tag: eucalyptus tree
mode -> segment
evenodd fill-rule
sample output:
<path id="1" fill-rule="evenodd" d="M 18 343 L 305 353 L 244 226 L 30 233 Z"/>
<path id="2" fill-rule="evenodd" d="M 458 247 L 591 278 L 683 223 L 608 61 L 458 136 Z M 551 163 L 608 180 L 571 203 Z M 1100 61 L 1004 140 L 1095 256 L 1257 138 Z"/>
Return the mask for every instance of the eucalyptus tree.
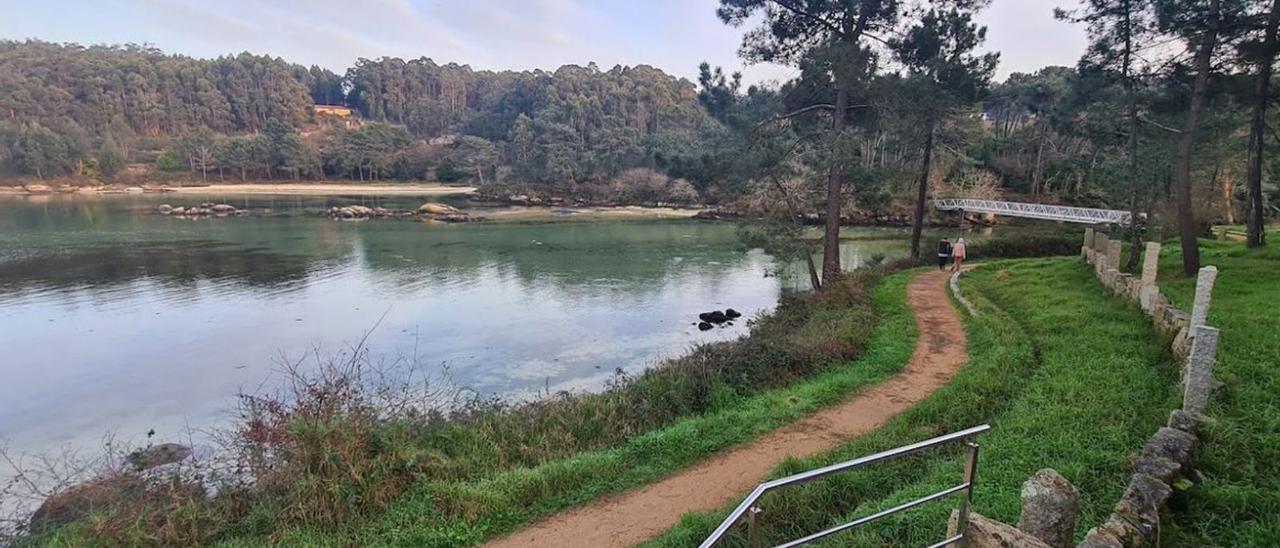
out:
<path id="1" fill-rule="evenodd" d="M 900 0 L 721 0 L 717 15 L 727 24 L 741 26 L 759 18 L 759 26 L 745 34 L 739 54 L 750 61 L 809 66 L 801 78 L 816 79 L 813 83 L 828 86 L 832 93 L 825 100 L 834 102 L 813 103 L 800 109 L 806 111 L 825 110 L 831 113 L 823 250 L 822 279 L 825 288 L 840 276 L 839 235 L 845 175 L 840 151 L 851 109 L 850 98 L 853 91 L 874 73 L 876 56 L 868 41 L 886 43 L 883 33 L 890 32 L 902 13 Z"/>
<path id="2" fill-rule="evenodd" d="M 998 61 L 998 53 L 978 55 L 973 52 L 985 39 L 986 29 L 973 22 L 974 13 L 988 4 L 988 0 L 934 0 L 920 8 L 919 18 L 902 37 L 891 41 L 896 56 L 908 71 L 907 84 L 917 88 L 914 110 L 923 134 L 922 158 L 916 196 L 911 239 L 911 256 L 918 259 L 937 124 L 960 109 L 973 106 L 988 85 Z"/>

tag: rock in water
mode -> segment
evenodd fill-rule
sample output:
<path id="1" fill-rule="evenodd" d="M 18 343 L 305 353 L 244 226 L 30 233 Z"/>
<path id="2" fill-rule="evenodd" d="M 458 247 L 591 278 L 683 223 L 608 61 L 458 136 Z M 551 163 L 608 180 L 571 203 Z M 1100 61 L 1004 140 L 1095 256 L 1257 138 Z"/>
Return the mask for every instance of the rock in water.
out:
<path id="1" fill-rule="evenodd" d="M 175 443 L 164 443 L 132 452 L 126 457 L 127 461 L 139 471 L 177 462 L 187 458 L 193 453 L 189 447 Z"/>
<path id="2" fill-rule="evenodd" d="M 713 329 L 713 325 L 705 321 L 698 323 L 698 327 L 700 331 L 705 331 Z"/>
<path id="3" fill-rule="evenodd" d="M 422 205 L 418 208 L 419 213 L 422 213 L 432 215 L 457 215 L 462 213 L 461 210 L 447 204 L 429 202 Z"/>
<path id="4" fill-rule="evenodd" d="M 742 316 L 742 314 L 731 308 L 729 308 L 724 311 L 726 317 L 730 319 L 734 319 L 738 318 Z"/>

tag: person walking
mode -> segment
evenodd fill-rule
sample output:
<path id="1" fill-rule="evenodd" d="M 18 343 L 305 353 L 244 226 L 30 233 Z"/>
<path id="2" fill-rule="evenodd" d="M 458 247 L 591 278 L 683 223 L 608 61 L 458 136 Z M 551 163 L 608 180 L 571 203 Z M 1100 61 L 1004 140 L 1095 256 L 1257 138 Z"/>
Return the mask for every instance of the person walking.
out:
<path id="1" fill-rule="evenodd" d="M 941 272 L 946 266 L 947 262 L 951 255 L 952 251 L 952 243 L 944 236 L 939 243 L 937 252 L 938 260 L 938 268 Z"/>
<path id="2" fill-rule="evenodd" d="M 953 246 L 951 251 L 952 261 L 952 271 L 958 271 L 962 268 L 964 259 L 966 258 L 966 245 L 963 238 L 959 238 Z"/>

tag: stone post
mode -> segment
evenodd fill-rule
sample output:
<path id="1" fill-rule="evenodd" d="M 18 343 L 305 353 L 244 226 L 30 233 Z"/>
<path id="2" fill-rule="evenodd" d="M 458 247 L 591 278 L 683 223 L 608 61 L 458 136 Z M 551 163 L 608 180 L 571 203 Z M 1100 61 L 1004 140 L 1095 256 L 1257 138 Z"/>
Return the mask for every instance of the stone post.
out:
<path id="1" fill-rule="evenodd" d="M 1216 266 L 1205 266 L 1199 270 L 1189 326 L 1193 328 L 1199 325 L 1205 325 L 1211 302 L 1212 292 L 1218 272 Z M 1192 331 L 1190 335 L 1194 338 L 1196 332 Z"/>
<path id="2" fill-rule="evenodd" d="M 1161 244 L 1156 242 L 1147 242 L 1145 248 L 1145 253 L 1141 276 L 1142 283 L 1143 287 L 1155 285 L 1158 272 L 1158 261 L 1161 248 Z"/>
<path id="3" fill-rule="evenodd" d="M 1191 325 L 1192 345 L 1186 364 L 1183 410 L 1202 415 L 1214 385 L 1213 368 L 1219 336 L 1219 329 L 1202 325 Z"/>
<path id="4" fill-rule="evenodd" d="M 1084 234 L 1084 242 L 1082 246 L 1082 257 L 1088 258 L 1088 250 L 1092 249 L 1094 237 L 1094 230 L 1091 228 L 1086 228 Z"/>
<path id="5" fill-rule="evenodd" d="M 1119 270 L 1120 262 L 1120 257 L 1122 253 L 1122 242 L 1119 240 L 1110 240 L 1107 251 L 1107 264 L 1109 268 Z"/>
<path id="6" fill-rule="evenodd" d="M 1022 484 L 1021 497 L 1021 513 L 1017 528 L 1055 548 L 1070 548 L 1074 546 L 1073 540 L 1079 512 L 1079 495 L 1071 483 L 1053 469 L 1042 469 Z"/>

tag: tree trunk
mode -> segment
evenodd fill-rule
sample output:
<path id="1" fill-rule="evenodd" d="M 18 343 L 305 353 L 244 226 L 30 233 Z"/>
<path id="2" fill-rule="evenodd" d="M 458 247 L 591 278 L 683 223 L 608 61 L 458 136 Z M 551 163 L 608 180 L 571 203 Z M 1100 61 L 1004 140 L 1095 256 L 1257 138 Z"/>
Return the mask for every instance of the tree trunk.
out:
<path id="1" fill-rule="evenodd" d="M 1261 247 L 1265 245 L 1264 197 L 1262 191 L 1263 150 L 1266 127 L 1265 117 L 1269 100 L 1269 88 L 1277 47 L 1277 31 L 1280 26 L 1280 0 L 1274 0 L 1268 17 L 1263 46 L 1263 57 L 1260 61 L 1255 82 L 1254 98 L 1255 102 L 1252 109 L 1246 185 L 1248 193 L 1247 236 L 1247 247 Z"/>
<path id="2" fill-rule="evenodd" d="M 844 171 L 839 156 L 839 150 L 845 127 L 845 119 L 848 109 L 848 92 L 843 86 L 838 90 L 832 124 L 831 153 L 825 212 L 825 226 L 823 248 L 823 260 L 822 281 L 824 289 L 832 287 L 841 274 L 841 264 L 839 254 L 839 242 Z"/>
<path id="3" fill-rule="evenodd" d="M 1192 201 L 1191 158 L 1195 141 L 1195 134 L 1204 104 L 1213 53 L 1217 44 L 1220 10 L 1220 0 L 1211 0 L 1209 16 L 1202 42 L 1198 44 L 1194 62 L 1197 72 L 1192 92 L 1189 112 L 1177 145 L 1174 178 L 1178 222 L 1184 275 L 1189 276 L 1195 275 L 1200 267 L 1200 258 L 1197 240 L 1197 230 Z"/>
<path id="4" fill-rule="evenodd" d="M 911 257 L 918 259 L 921 255 L 920 246 L 925 212 L 931 161 L 932 150 L 934 142 L 934 125 L 931 119 L 928 124 L 918 185 L 912 229 L 911 244 Z"/>
<path id="5" fill-rule="evenodd" d="M 1139 229 L 1139 197 L 1140 193 L 1138 161 L 1138 139 L 1139 123 L 1135 87 L 1132 75 L 1133 36 L 1132 27 L 1132 6 L 1130 1 L 1126 0 L 1123 6 L 1124 11 L 1124 45 L 1122 68 L 1127 100 L 1127 114 L 1129 126 L 1128 146 L 1129 158 L 1128 174 L 1130 195 L 1129 206 L 1130 216 L 1130 247 L 1126 267 L 1129 272 L 1137 272 L 1141 249 L 1142 235 Z"/>
<path id="6" fill-rule="evenodd" d="M 1040 121 L 1041 126 L 1037 143 L 1037 149 L 1034 167 L 1032 177 L 1032 195 L 1037 196 L 1041 194 L 1043 157 L 1044 150 L 1047 131 L 1047 121 Z"/>

